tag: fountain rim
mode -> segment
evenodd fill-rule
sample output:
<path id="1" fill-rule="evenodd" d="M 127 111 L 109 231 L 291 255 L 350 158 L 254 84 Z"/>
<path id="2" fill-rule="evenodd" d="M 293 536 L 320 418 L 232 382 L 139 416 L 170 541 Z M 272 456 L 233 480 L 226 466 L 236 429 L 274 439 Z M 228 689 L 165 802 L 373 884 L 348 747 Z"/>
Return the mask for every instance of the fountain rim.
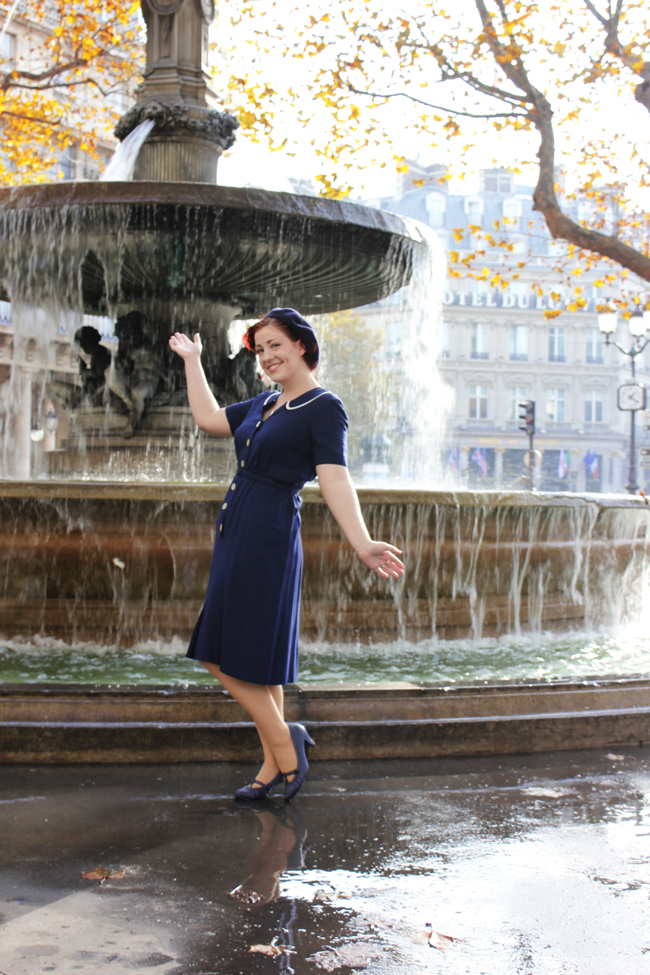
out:
<path id="1" fill-rule="evenodd" d="M 403 237 L 416 244 L 427 245 L 426 240 L 417 221 L 386 211 L 381 211 L 346 200 L 336 200 L 247 187 L 234 187 L 206 183 L 139 181 L 62 181 L 58 183 L 28 184 L 0 189 L 0 211 L 81 206 L 163 205 L 269 212 L 282 216 L 320 220 L 335 224 L 348 224 Z"/>
<path id="2" fill-rule="evenodd" d="M 650 510 L 644 497 L 629 495 L 557 492 L 441 490 L 417 488 L 364 487 L 359 485 L 356 489 L 361 504 L 404 504 L 447 507 L 467 507 L 597 509 Z M 0 483 L 0 499 L 13 498 L 43 500 L 107 500 L 190 502 L 221 502 L 228 491 L 229 483 L 130 481 L 52 480 L 17 481 L 3 479 Z M 318 486 L 309 484 L 301 492 L 302 500 L 309 504 L 325 504 Z"/>

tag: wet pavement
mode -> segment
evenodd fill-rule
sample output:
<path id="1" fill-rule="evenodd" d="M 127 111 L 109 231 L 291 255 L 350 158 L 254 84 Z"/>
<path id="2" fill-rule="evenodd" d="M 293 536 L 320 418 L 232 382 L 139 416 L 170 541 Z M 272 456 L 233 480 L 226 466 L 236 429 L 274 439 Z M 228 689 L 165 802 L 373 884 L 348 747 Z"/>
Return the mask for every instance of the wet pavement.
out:
<path id="1" fill-rule="evenodd" d="M 517 757 L 314 763 L 303 791 L 286 808 L 280 797 L 255 806 L 238 806 L 230 796 L 254 768 L 231 764 L 0 767 L 0 971 L 5 975 L 106 975 L 135 972 L 147 975 L 241 975 L 278 972 L 317 975 L 322 971 L 385 973 L 439 972 L 478 975 L 533 973 L 553 975 L 633 975 L 650 972 L 650 747 L 556 753 Z M 81 877 L 100 865 L 123 875 L 100 881 Z"/>

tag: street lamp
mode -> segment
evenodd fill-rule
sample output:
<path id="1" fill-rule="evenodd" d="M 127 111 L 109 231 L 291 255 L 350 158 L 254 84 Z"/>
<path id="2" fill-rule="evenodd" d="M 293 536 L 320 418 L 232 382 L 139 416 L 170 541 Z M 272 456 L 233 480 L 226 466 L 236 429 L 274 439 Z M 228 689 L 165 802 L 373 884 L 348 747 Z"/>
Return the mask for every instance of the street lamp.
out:
<path id="1" fill-rule="evenodd" d="M 613 345 L 631 360 L 631 382 L 621 385 L 618 390 L 618 409 L 630 412 L 630 429 L 629 458 L 627 492 L 635 495 L 638 491 L 636 464 L 635 421 L 636 412 L 646 408 L 646 388 L 641 384 L 636 382 L 635 367 L 636 357 L 642 353 L 650 341 L 646 334 L 650 329 L 650 311 L 641 312 L 637 310 L 628 321 L 629 328 L 634 341 L 631 347 L 627 349 L 610 337 L 616 332 L 618 317 L 616 312 L 610 309 L 598 314 L 598 325 L 605 338 L 605 346 Z"/>

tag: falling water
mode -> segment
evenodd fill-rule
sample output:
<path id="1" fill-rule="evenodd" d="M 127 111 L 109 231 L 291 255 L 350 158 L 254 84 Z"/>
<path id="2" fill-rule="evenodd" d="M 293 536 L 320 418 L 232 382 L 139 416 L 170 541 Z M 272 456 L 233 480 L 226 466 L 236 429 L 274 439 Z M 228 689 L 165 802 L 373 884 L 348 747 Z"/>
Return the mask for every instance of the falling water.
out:
<path id="1" fill-rule="evenodd" d="M 143 144 L 156 123 L 152 120 L 148 119 L 136 126 L 118 146 L 104 171 L 100 177 L 101 181 L 125 181 L 131 179 L 138 155 Z"/>
<path id="2" fill-rule="evenodd" d="M 339 528 L 313 491 L 303 508 L 304 594 L 301 625 L 304 645 L 367 645 L 369 659 L 390 655 L 390 646 L 425 645 L 435 665 L 436 641 L 494 641 L 506 636 L 521 642 L 533 634 L 607 631 L 632 623 L 643 610 L 649 580 L 649 513 L 639 499 L 620 506 L 621 499 L 540 498 L 538 504 L 517 503 L 516 496 L 485 495 L 478 498 L 434 492 L 404 493 L 392 503 L 369 500 L 362 491 L 363 512 L 372 535 L 392 537 L 404 552 L 408 572 L 402 579 L 387 583 L 364 571 L 349 547 L 341 544 Z M 8 638 L 72 644 L 89 641 L 117 648 L 187 639 L 199 611 L 209 572 L 216 516 L 223 491 L 208 487 L 64 485 L 33 489 L 32 498 L 4 497 L 1 502 L 0 575 L 0 632 Z"/>

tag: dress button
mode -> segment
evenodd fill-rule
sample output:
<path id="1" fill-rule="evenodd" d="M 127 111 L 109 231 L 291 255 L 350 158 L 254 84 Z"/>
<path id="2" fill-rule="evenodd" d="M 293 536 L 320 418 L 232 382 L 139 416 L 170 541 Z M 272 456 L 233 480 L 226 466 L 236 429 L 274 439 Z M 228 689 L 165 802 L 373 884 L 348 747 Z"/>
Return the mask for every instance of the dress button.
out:
<path id="1" fill-rule="evenodd" d="M 249 440 L 251 439 L 247 439 L 246 444 L 247 447 L 250 446 L 251 441 Z"/>
<path id="2" fill-rule="evenodd" d="M 231 491 L 235 491 L 236 487 L 236 484 L 234 483 L 232 484 L 231 485 Z"/>
<path id="3" fill-rule="evenodd" d="M 223 530 L 223 523 L 221 523 L 219 527 L 220 532 L 224 531 Z"/>
<path id="4" fill-rule="evenodd" d="M 222 510 L 225 510 L 227 507 L 227 502 L 225 502 L 222 506 Z"/>
<path id="5" fill-rule="evenodd" d="M 256 429 L 260 427 L 262 421 L 258 421 L 258 423 L 256 425 Z"/>
<path id="6" fill-rule="evenodd" d="M 245 465 L 245 463 L 243 459 L 240 463 L 240 466 L 243 468 Z"/>

